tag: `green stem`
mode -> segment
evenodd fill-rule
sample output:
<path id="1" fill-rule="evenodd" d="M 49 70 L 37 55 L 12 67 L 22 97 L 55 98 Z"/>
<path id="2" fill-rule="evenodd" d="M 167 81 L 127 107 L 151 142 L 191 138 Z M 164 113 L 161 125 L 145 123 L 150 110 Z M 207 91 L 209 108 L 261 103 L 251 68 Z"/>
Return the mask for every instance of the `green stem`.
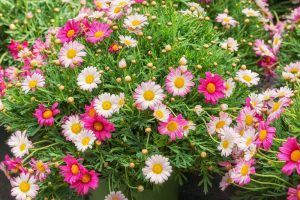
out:
<path id="1" fill-rule="evenodd" d="M 255 173 L 256 174 L 252 174 L 254 175 L 262 177 L 272 177 L 282 181 L 283 182 L 291 186 L 294 186 L 292 184 L 277 176 L 268 174 L 266 175 Z"/>
<path id="2" fill-rule="evenodd" d="M 264 182 L 258 181 L 252 178 L 251 177 L 251 181 L 252 181 L 259 184 L 264 185 L 271 185 L 276 186 L 280 188 L 284 187 L 285 188 L 287 187 L 284 185 L 280 185 L 275 183 L 269 182 Z"/>

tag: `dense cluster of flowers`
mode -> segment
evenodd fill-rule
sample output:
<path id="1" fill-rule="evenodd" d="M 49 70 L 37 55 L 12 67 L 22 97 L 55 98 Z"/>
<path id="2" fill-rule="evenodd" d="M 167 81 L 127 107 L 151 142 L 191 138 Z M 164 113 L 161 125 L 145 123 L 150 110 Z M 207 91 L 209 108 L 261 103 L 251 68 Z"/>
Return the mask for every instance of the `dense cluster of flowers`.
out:
<path id="1" fill-rule="evenodd" d="M 294 11 L 287 22 L 278 22 L 275 26 L 272 21 L 273 17 L 266 0 L 257 0 L 251 6 L 243 8 L 240 13 L 249 23 L 249 19 L 254 20 L 268 31 L 271 39 L 269 44 L 265 42 L 266 38 L 260 39 L 256 38 L 249 44 L 259 59 L 258 66 L 264 68 L 265 79 L 260 76 L 259 71 L 242 65 L 239 69 L 231 69 L 237 65 L 229 62 L 240 58 L 237 53 L 244 47 L 242 40 L 232 37 L 221 38 L 211 35 L 216 41 L 207 41 L 194 46 L 203 46 L 203 51 L 210 51 L 206 54 L 212 56 L 211 48 L 218 53 L 217 58 L 225 63 L 218 67 L 218 62 L 212 62 L 216 69 L 200 65 L 193 56 L 198 55 L 181 51 L 193 51 L 191 41 L 179 42 L 190 35 L 177 36 L 175 45 L 168 43 L 173 35 L 165 40 L 160 34 L 164 30 L 157 30 L 157 34 L 152 32 L 162 25 L 151 11 L 156 9 L 181 8 L 175 13 L 181 28 L 172 27 L 172 22 L 165 22 L 169 28 L 181 33 L 193 31 L 183 21 L 190 20 L 193 25 L 208 23 L 211 33 L 220 28 L 229 31 L 240 26 L 240 22 L 229 14 L 228 10 L 217 14 L 212 23 L 207 12 L 199 3 L 191 2 L 183 5 L 151 2 L 140 0 L 93 0 L 94 8 L 85 8 L 74 18 L 67 21 L 62 27 L 49 29 L 45 39 L 36 39 L 32 46 L 26 42 L 19 42 L 12 40 L 8 47 L 12 57 L 21 67 L 12 66 L 0 70 L 1 120 L 13 132 L 8 141 L 13 157 L 6 156 L 0 167 L 12 184 L 11 194 L 18 199 L 23 200 L 36 197 L 41 189 L 47 187 L 46 180 L 53 175 L 58 177 L 80 195 L 85 195 L 98 187 L 101 174 L 105 177 L 105 168 L 114 168 L 118 172 L 120 166 L 127 179 L 123 183 L 131 187 L 128 179 L 129 167 L 134 177 L 138 172 L 143 178 L 138 177 L 136 183 L 146 182 L 161 184 L 168 180 L 174 171 L 193 167 L 175 164 L 181 160 L 171 160 L 172 155 L 182 153 L 180 147 L 182 141 L 195 145 L 196 141 L 203 141 L 203 129 L 206 133 L 211 152 L 219 152 L 217 162 L 226 173 L 219 185 L 223 191 L 232 183 L 244 186 L 251 182 L 251 175 L 256 174 L 258 151 L 268 151 L 272 148 L 276 135 L 275 123 L 289 106 L 293 104 L 294 91 L 287 86 L 276 88 L 265 88 L 257 92 L 259 84 L 271 78 L 277 78 L 278 56 L 286 23 L 298 24 L 300 13 L 299 8 Z M 290 176 L 295 168 L 300 175 L 300 147 L 295 137 L 286 138 L 279 150 L 278 160 L 284 162 L 282 172 Z M 282 74 L 285 80 L 298 83 L 300 75 L 300 63 L 296 62 L 286 66 Z M 117 185 L 112 192 L 106 196 L 104 200 L 128 200 Z M 292 199 L 299 194 L 300 189 L 289 188 L 288 194 Z M 114 151 L 119 151 L 117 157 L 103 158 L 103 155 L 112 155 Z M 146 133 L 144 141 L 139 133 L 144 129 Z M 201 147 L 201 157 L 205 158 L 207 153 Z M 201 0 L 200 3 L 209 4 L 211 0 Z M 161 49 L 158 45 L 162 40 L 165 46 Z M 140 185 L 136 189 L 142 191 L 144 186 Z M 126 154 L 137 154 L 128 158 Z M 168 146 L 169 150 L 161 149 Z M 192 154 L 189 150 L 185 155 Z M 175 144 L 176 149 L 170 144 Z"/>

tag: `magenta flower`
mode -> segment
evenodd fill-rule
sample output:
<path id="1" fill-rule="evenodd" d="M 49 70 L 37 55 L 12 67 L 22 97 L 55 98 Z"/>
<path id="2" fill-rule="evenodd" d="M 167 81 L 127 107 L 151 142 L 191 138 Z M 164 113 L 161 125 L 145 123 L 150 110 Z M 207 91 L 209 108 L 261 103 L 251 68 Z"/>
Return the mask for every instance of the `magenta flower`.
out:
<path id="1" fill-rule="evenodd" d="M 187 121 L 183 118 L 181 114 L 175 117 L 171 115 L 170 114 L 168 121 L 166 122 L 160 122 L 159 125 L 158 130 L 160 134 L 165 135 L 169 135 L 171 141 L 172 140 L 176 140 L 176 138 L 182 139 L 184 135 L 184 127 L 188 125 L 188 121 Z"/>
<path id="2" fill-rule="evenodd" d="M 272 127 L 269 126 L 269 122 L 267 121 L 268 122 L 261 121 L 259 124 L 258 130 L 258 134 L 257 138 L 255 142 L 256 145 L 257 143 L 257 146 L 262 148 L 266 150 L 269 150 L 272 145 L 274 136 L 275 136 L 276 128 Z"/>
<path id="3" fill-rule="evenodd" d="M 255 168 L 251 165 L 255 164 L 255 161 L 252 159 L 248 161 L 242 160 L 239 161 L 233 170 L 232 179 L 233 177 L 234 182 L 235 182 L 242 186 L 249 183 L 251 181 L 250 176 L 250 175 L 255 173 Z"/>
<path id="4" fill-rule="evenodd" d="M 225 86 L 224 81 L 221 76 L 217 75 L 218 74 L 213 74 L 210 72 L 206 72 L 206 79 L 200 78 L 200 84 L 198 87 L 198 91 L 199 93 L 203 93 L 205 97 L 205 101 L 208 103 L 209 101 L 211 104 L 215 104 L 220 98 L 224 98 L 225 94 Z"/>
<path id="5" fill-rule="evenodd" d="M 87 38 L 86 39 L 87 41 L 94 44 L 98 42 L 102 41 L 106 38 L 110 37 L 110 34 L 114 31 L 112 30 L 111 30 L 109 25 L 107 24 L 103 24 L 96 21 L 93 21 L 89 30 L 86 34 Z"/>
<path id="6" fill-rule="evenodd" d="M 87 115 L 90 117 L 85 116 L 82 120 L 86 129 L 93 131 L 93 132 L 98 140 L 104 141 L 105 140 L 111 138 L 111 133 L 115 131 L 115 129 L 114 124 L 109 121 L 102 116 L 100 116 L 94 113 L 95 114 L 91 114 L 94 112 L 90 110 L 89 114 Z M 89 116 L 93 115 L 95 116 L 91 117 Z"/>
<path id="7" fill-rule="evenodd" d="M 37 180 L 38 178 L 41 182 L 46 179 L 47 175 L 51 173 L 51 171 L 48 165 L 50 164 L 49 162 L 45 163 L 39 160 L 40 161 L 36 161 L 36 160 L 32 158 L 30 162 L 30 165 L 35 172 L 35 176 Z"/>
<path id="8" fill-rule="evenodd" d="M 297 188 L 293 188 L 289 187 L 288 189 L 287 200 L 299 200 L 300 198 L 300 185 L 298 185 Z"/>
<path id="9" fill-rule="evenodd" d="M 11 158 L 7 155 L 5 155 L 5 161 L 4 159 L 3 163 L 6 167 L 8 171 L 10 171 L 14 173 L 19 173 L 23 172 L 25 173 L 28 171 L 23 167 L 22 163 L 22 159 L 20 158 Z"/>
<path id="10" fill-rule="evenodd" d="M 18 55 L 19 51 L 20 51 L 28 47 L 28 43 L 29 42 L 25 41 L 22 43 L 16 42 L 13 40 L 11 40 L 10 45 L 9 43 L 8 48 L 13 58 L 16 59 L 18 58 Z"/>
<path id="11" fill-rule="evenodd" d="M 82 164 L 81 165 L 78 161 L 83 159 L 79 159 L 77 160 L 70 155 L 66 155 L 68 156 L 64 157 L 64 162 L 67 164 L 64 166 L 60 166 L 60 170 L 61 170 L 60 174 L 64 177 L 64 181 L 70 184 L 72 184 L 81 179 L 83 173 L 84 173 L 87 171 Z"/>
<path id="12" fill-rule="evenodd" d="M 93 170 L 89 171 L 85 170 L 81 175 L 80 179 L 75 182 L 76 183 L 71 184 L 71 188 L 75 188 L 75 189 L 80 195 L 84 195 L 88 193 L 89 189 L 91 188 L 95 190 L 98 186 L 99 179 L 98 176 L 101 175 L 97 173 Z"/>
<path id="13" fill-rule="evenodd" d="M 44 104 L 40 104 L 36 110 L 35 111 L 34 115 L 37 119 L 40 126 L 52 126 L 54 123 L 54 116 L 60 113 L 60 111 L 58 108 L 57 110 L 58 104 L 57 102 L 52 105 L 51 109 L 46 108 Z"/>
<path id="14" fill-rule="evenodd" d="M 279 149 L 280 153 L 277 156 L 279 160 L 284 161 L 285 161 L 285 164 L 283 168 L 282 167 L 282 172 L 288 175 L 290 175 L 292 174 L 294 169 L 296 168 L 297 173 L 300 175 L 300 149 L 298 144 L 296 138 L 292 138 L 288 137 L 286 143 L 285 141 Z"/>
<path id="15" fill-rule="evenodd" d="M 70 20 L 58 31 L 57 38 L 63 43 L 72 41 L 77 35 L 80 31 L 81 30 L 80 26 L 80 22 L 76 22 L 75 20 Z"/>

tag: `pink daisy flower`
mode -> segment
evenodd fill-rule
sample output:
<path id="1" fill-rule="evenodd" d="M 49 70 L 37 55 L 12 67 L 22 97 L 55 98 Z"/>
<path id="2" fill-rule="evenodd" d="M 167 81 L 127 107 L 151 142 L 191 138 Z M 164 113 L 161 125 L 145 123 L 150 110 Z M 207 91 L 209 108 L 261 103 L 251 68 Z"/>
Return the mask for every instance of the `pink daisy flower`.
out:
<path id="1" fill-rule="evenodd" d="M 289 106 L 290 105 L 290 101 L 292 101 L 288 98 L 282 98 L 277 101 L 271 101 L 268 105 L 270 106 L 268 118 L 268 121 L 273 122 L 274 120 L 279 118 L 282 113 L 284 112 L 285 108 Z"/>
<path id="2" fill-rule="evenodd" d="M 293 171 L 295 167 L 297 172 L 300 176 L 300 149 L 298 144 L 296 138 L 292 138 L 288 137 L 286 143 L 285 141 L 279 149 L 280 153 L 277 156 L 279 160 L 284 161 L 285 161 L 285 164 L 283 168 L 282 167 L 282 172 L 288 175 L 290 175 L 294 172 Z"/>
<path id="3" fill-rule="evenodd" d="M 255 142 L 255 143 L 257 146 L 262 148 L 266 150 L 269 150 L 272 145 L 274 136 L 275 136 L 276 128 L 272 127 L 269 126 L 269 122 L 267 121 L 268 122 L 261 121 L 259 124 L 257 138 Z"/>
<path id="4" fill-rule="evenodd" d="M 59 60 L 63 65 L 63 66 L 67 68 L 70 67 L 74 67 L 79 65 L 83 62 L 83 58 L 82 57 L 86 56 L 86 52 L 84 51 L 85 47 L 80 43 L 76 41 L 65 42 L 59 53 Z"/>
<path id="5" fill-rule="evenodd" d="M 75 188 L 78 194 L 83 195 L 87 194 L 90 188 L 94 189 L 95 190 L 98 186 L 99 179 L 98 176 L 101 175 L 97 173 L 93 170 L 90 171 L 84 170 L 85 171 L 81 174 L 80 179 L 78 179 L 75 183 L 71 184 L 71 188 Z"/>
<path id="6" fill-rule="evenodd" d="M 93 132 L 98 140 L 104 141 L 105 140 L 111 138 L 111 133 L 115 131 L 115 129 L 114 124 L 109 121 L 102 116 L 95 114 L 94 117 L 86 117 L 82 119 L 85 128 L 89 130 L 93 131 Z"/>
<path id="7" fill-rule="evenodd" d="M 205 101 L 214 104 L 221 98 L 224 98 L 226 89 L 224 85 L 225 82 L 224 81 L 221 76 L 217 75 L 218 74 L 213 74 L 210 72 L 206 72 L 206 79 L 200 78 L 200 84 L 198 88 L 198 91 L 199 93 L 203 93 L 205 97 Z"/>
<path id="8" fill-rule="evenodd" d="M 70 155 L 66 155 L 63 160 L 67 164 L 64 166 L 60 166 L 60 174 L 64 177 L 64 181 L 70 184 L 72 184 L 81 179 L 82 177 L 82 175 L 86 170 L 83 165 L 78 162 L 79 160 L 83 160 L 81 159 L 79 159 L 77 160 Z"/>
<path id="9" fill-rule="evenodd" d="M 254 109 L 253 111 L 250 107 L 244 107 L 239 113 L 239 114 L 236 120 L 238 124 L 242 125 L 240 126 L 249 127 L 253 127 L 258 120 L 256 117 L 256 113 Z"/>
<path id="10" fill-rule="evenodd" d="M 287 200 L 299 200 L 300 198 L 300 184 L 296 187 L 298 188 L 293 188 L 289 187 L 288 189 Z"/>
<path id="11" fill-rule="evenodd" d="M 9 43 L 8 48 L 13 58 L 16 59 L 19 57 L 18 54 L 20 51 L 28 47 L 28 42 L 26 41 L 22 42 L 24 43 L 17 42 L 13 40 L 11 40 L 10 45 Z"/>
<path id="12" fill-rule="evenodd" d="M 76 22 L 75 20 L 69 20 L 63 27 L 59 29 L 57 36 L 58 40 L 59 38 L 62 43 L 63 43 L 72 41 L 77 35 L 80 31 L 81 30 L 80 26 L 80 22 Z"/>
<path id="13" fill-rule="evenodd" d="M 27 171 L 27 169 L 23 167 L 22 163 L 22 159 L 20 158 L 11 158 L 7 155 L 5 155 L 5 160 L 3 162 L 5 166 L 6 166 L 8 171 L 10 171 L 14 173 L 19 173 L 23 172 L 26 173 Z"/>
<path id="14" fill-rule="evenodd" d="M 235 182 L 242 186 L 249 183 L 251 181 L 250 176 L 250 175 L 255 173 L 255 167 L 251 166 L 256 162 L 252 159 L 248 161 L 243 160 L 239 161 L 233 170 L 232 179 L 233 177 L 234 182 Z"/>
<path id="15" fill-rule="evenodd" d="M 91 27 L 87 33 L 86 34 L 87 38 L 86 39 L 87 41 L 94 44 L 98 42 L 102 41 L 106 38 L 109 38 L 111 33 L 114 31 L 112 30 L 111 30 L 109 25 L 107 24 L 103 24 L 96 21 L 94 21 L 93 23 L 92 21 Z"/>
<path id="16" fill-rule="evenodd" d="M 93 100 L 90 105 L 85 105 L 85 113 L 81 114 L 81 118 L 94 118 L 96 114 L 97 114 L 94 105 L 95 107 L 95 104 Z"/>
<path id="17" fill-rule="evenodd" d="M 210 121 L 207 126 L 208 132 L 208 133 L 212 135 L 216 133 L 216 132 L 219 133 L 221 129 L 225 127 L 225 126 L 229 126 L 232 122 L 232 118 L 230 117 L 228 113 L 222 112 L 221 112 L 219 117 L 212 116 Z"/>
<path id="18" fill-rule="evenodd" d="M 175 69 L 171 69 L 171 70 L 166 79 L 166 88 L 168 92 L 174 96 L 184 96 L 188 93 L 190 92 L 191 88 L 195 85 L 193 81 L 192 82 L 193 76 L 193 75 L 191 72 L 187 71 L 184 72 L 179 68 Z"/>
<path id="19" fill-rule="evenodd" d="M 60 110 L 58 108 L 57 110 L 58 104 L 57 102 L 52 105 L 51 109 L 46 108 L 44 104 L 39 104 L 38 108 L 35 111 L 34 115 L 37 119 L 40 126 L 52 126 L 54 123 L 54 116 L 55 116 L 60 113 Z"/>
<path id="20" fill-rule="evenodd" d="M 226 13 L 219 13 L 217 17 L 216 16 L 216 21 L 220 23 L 224 26 L 226 26 L 231 27 L 229 26 L 235 27 L 237 25 L 237 21 L 234 18 L 230 16 Z"/>
<path id="21" fill-rule="evenodd" d="M 48 165 L 51 163 L 49 162 L 45 163 L 39 160 L 40 161 L 36 161 L 36 160 L 32 158 L 30 162 L 30 165 L 35 172 L 35 177 L 41 181 L 41 182 L 46 179 L 47 175 L 51 173 L 51 171 Z"/>
<path id="22" fill-rule="evenodd" d="M 172 140 L 176 140 L 176 138 L 182 139 L 184 135 L 184 127 L 188 125 L 188 121 L 187 121 L 183 118 L 181 114 L 175 117 L 171 115 L 170 114 L 168 121 L 166 122 L 160 122 L 159 125 L 158 130 L 160 134 L 165 135 L 169 135 L 171 141 Z"/>

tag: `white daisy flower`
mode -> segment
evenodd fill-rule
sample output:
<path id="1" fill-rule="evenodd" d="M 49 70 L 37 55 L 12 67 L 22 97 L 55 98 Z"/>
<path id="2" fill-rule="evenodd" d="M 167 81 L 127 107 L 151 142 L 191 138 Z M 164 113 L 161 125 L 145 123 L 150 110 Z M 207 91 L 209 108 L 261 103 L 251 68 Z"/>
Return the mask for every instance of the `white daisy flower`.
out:
<path id="1" fill-rule="evenodd" d="M 71 67 L 73 67 L 80 64 L 82 61 L 83 63 L 83 59 L 82 57 L 86 56 L 86 52 L 84 51 L 85 47 L 80 43 L 76 41 L 72 41 L 64 43 L 59 53 L 59 60 L 66 68 Z"/>
<path id="2" fill-rule="evenodd" d="M 105 196 L 104 200 L 128 200 L 121 191 L 116 192 L 114 191 L 110 192 L 107 196 Z"/>
<path id="3" fill-rule="evenodd" d="M 123 35 L 119 36 L 119 38 L 121 43 L 126 45 L 128 47 L 136 47 L 138 43 L 137 40 L 134 39 L 130 36 L 124 36 Z"/>
<path id="4" fill-rule="evenodd" d="M 101 83 L 100 76 L 101 76 L 99 72 L 98 72 L 96 67 L 90 66 L 91 67 L 87 67 L 81 71 L 82 72 L 78 75 L 77 82 L 77 83 L 80 88 L 81 89 L 86 91 L 86 90 L 91 92 L 91 91 L 99 86 L 97 85 Z"/>
<path id="5" fill-rule="evenodd" d="M 98 114 L 101 115 L 106 118 L 112 116 L 113 113 L 118 111 L 118 100 L 115 95 L 111 95 L 110 93 L 104 93 L 100 95 L 95 99 L 95 109 Z"/>
<path id="6" fill-rule="evenodd" d="M 193 2 L 188 2 L 187 5 L 189 7 L 189 11 L 192 13 L 190 15 L 197 17 L 204 17 L 206 14 L 205 9 L 204 11 L 204 7 L 203 9 L 200 4 Z"/>
<path id="7" fill-rule="evenodd" d="M 196 124 L 193 123 L 193 121 L 188 121 L 188 123 L 185 127 L 184 125 L 183 128 L 184 133 L 183 133 L 185 137 L 187 137 L 189 132 L 192 130 L 195 130 L 196 128 Z"/>
<path id="8" fill-rule="evenodd" d="M 221 48 L 228 50 L 231 52 L 233 52 L 238 51 L 238 47 L 239 45 L 237 41 L 233 38 L 229 37 L 231 38 L 229 38 L 220 44 Z"/>
<path id="9" fill-rule="evenodd" d="M 231 177 L 232 173 L 232 170 L 229 170 L 222 178 L 221 182 L 220 183 L 220 188 L 223 192 L 231 183 L 232 185 L 233 181 Z"/>
<path id="10" fill-rule="evenodd" d="M 256 113 L 261 114 L 262 109 L 264 105 L 263 100 L 263 99 L 262 95 L 253 93 L 249 95 L 250 101 L 250 103 L 252 107 L 256 112 Z"/>
<path id="11" fill-rule="evenodd" d="M 225 85 L 225 95 L 226 97 L 230 97 L 233 93 L 233 91 L 235 87 L 235 83 L 232 78 L 230 78 L 224 83 Z"/>
<path id="12" fill-rule="evenodd" d="M 28 173 L 27 174 L 23 173 L 21 173 L 20 176 L 17 177 L 11 180 L 12 189 L 11 191 L 11 195 L 15 197 L 18 200 L 27 200 L 28 198 L 32 199 L 36 197 L 37 193 L 38 193 L 39 187 L 36 183 L 37 181 L 35 178 Z"/>
<path id="13" fill-rule="evenodd" d="M 100 10 L 105 10 L 109 8 L 108 1 L 106 0 L 94 0 L 94 3 L 97 9 Z"/>
<path id="14" fill-rule="evenodd" d="M 220 130 L 221 137 L 221 141 L 218 147 L 218 150 L 221 150 L 221 155 L 226 157 L 230 155 L 235 144 L 237 137 L 238 137 L 237 134 L 233 128 L 227 126 Z"/>
<path id="15" fill-rule="evenodd" d="M 62 127 L 63 129 L 63 133 L 67 140 L 70 141 L 75 141 L 76 138 L 81 134 L 84 129 L 84 125 L 82 121 L 81 121 L 79 116 L 77 115 L 71 115 L 73 116 L 69 116 L 67 120 L 63 123 Z"/>
<path id="16" fill-rule="evenodd" d="M 32 55 L 32 52 L 27 48 L 25 48 L 23 49 L 18 52 L 18 56 L 19 60 L 22 59 L 24 59 Z"/>
<path id="17" fill-rule="evenodd" d="M 11 150 L 15 157 L 20 157 L 20 158 L 24 156 L 24 155 L 29 153 L 29 149 L 32 148 L 33 148 L 32 142 L 28 140 L 26 133 L 26 131 L 22 132 L 20 131 L 16 131 L 16 132 L 12 134 L 7 143 L 12 149 Z"/>
<path id="18" fill-rule="evenodd" d="M 284 97 L 289 98 L 293 96 L 294 94 L 293 90 L 289 88 L 286 86 L 284 87 L 282 87 L 277 90 L 278 97 L 282 98 Z"/>
<path id="19" fill-rule="evenodd" d="M 155 106 L 161 104 L 165 96 L 161 87 L 161 86 L 152 81 L 147 81 L 149 82 L 143 82 L 136 88 L 133 96 L 138 107 L 139 107 L 143 110 L 144 110 L 150 107 L 150 108 Z"/>
<path id="20" fill-rule="evenodd" d="M 277 97 L 277 93 L 275 89 L 269 89 L 265 90 L 262 94 L 262 98 L 264 101 L 268 101 L 272 99 Z"/>
<path id="21" fill-rule="evenodd" d="M 119 6 L 123 8 L 126 7 L 130 7 L 131 6 L 133 1 L 131 0 L 114 0 L 110 2 L 112 3 L 111 4 L 114 6 Z"/>
<path id="22" fill-rule="evenodd" d="M 137 14 L 136 12 L 136 14 L 128 16 L 127 17 L 124 21 L 124 27 L 130 32 L 137 32 L 142 29 L 142 28 L 148 24 L 147 19 L 147 17 L 143 15 Z"/>
<path id="23" fill-rule="evenodd" d="M 45 79 L 42 75 L 37 73 L 34 73 L 31 75 L 26 76 L 26 77 L 22 83 L 22 89 L 25 93 L 26 94 L 30 91 L 34 91 L 38 88 L 36 87 L 44 87 L 45 83 Z"/>
<path id="24" fill-rule="evenodd" d="M 253 143 L 251 144 L 250 145 L 247 150 L 244 151 L 244 155 L 243 159 L 247 161 L 251 160 L 255 155 L 257 151 L 257 145 Z"/>
<path id="25" fill-rule="evenodd" d="M 246 129 L 242 137 L 239 138 L 237 144 L 239 149 L 242 150 L 247 151 L 250 146 L 251 145 L 252 145 L 256 138 L 256 133 L 254 128 L 250 128 Z"/>
<path id="26" fill-rule="evenodd" d="M 122 17 L 124 13 L 124 11 L 123 7 L 114 5 L 112 5 L 107 13 L 107 15 L 109 18 L 109 19 L 113 20 L 118 19 Z"/>
<path id="27" fill-rule="evenodd" d="M 242 10 L 242 13 L 246 15 L 246 17 L 256 17 L 260 16 L 260 13 L 258 11 L 254 10 L 251 8 L 246 8 Z"/>
<path id="28" fill-rule="evenodd" d="M 239 70 L 237 73 L 237 77 L 240 82 L 244 83 L 249 87 L 253 85 L 257 85 L 260 79 L 259 78 L 257 73 L 253 72 L 250 70 Z"/>
<path id="29" fill-rule="evenodd" d="M 96 139 L 95 135 L 94 135 L 93 131 L 85 129 L 84 129 L 80 135 L 75 139 L 74 143 L 78 150 L 78 151 L 82 151 L 83 152 L 89 148 L 92 148 L 92 146 L 94 142 Z"/>
<path id="30" fill-rule="evenodd" d="M 115 95 L 117 100 L 117 107 L 118 107 L 117 111 L 119 111 L 119 109 L 123 107 L 125 104 L 125 94 L 123 93 L 118 94 L 120 95 Z"/>
<path id="31" fill-rule="evenodd" d="M 153 111 L 153 116 L 158 120 L 163 122 L 167 122 L 169 118 L 169 116 L 171 113 L 168 109 L 166 105 L 162 104 L 158 104 L 160 105 L 155 105 L 153 109 L 154 113 Z"/>
<path id="32" fill-rule="evenodd" d="M 172 168 L 169 162 L 169 159 L 160 155 L 153 155 L 146 160 L 146 165 L 142 170 L 144 175 L 147 180 L 148 178 L 150 182 L 157 184 L 161 184 L 168 180 L 168 179 L 172 172 Z"/>

